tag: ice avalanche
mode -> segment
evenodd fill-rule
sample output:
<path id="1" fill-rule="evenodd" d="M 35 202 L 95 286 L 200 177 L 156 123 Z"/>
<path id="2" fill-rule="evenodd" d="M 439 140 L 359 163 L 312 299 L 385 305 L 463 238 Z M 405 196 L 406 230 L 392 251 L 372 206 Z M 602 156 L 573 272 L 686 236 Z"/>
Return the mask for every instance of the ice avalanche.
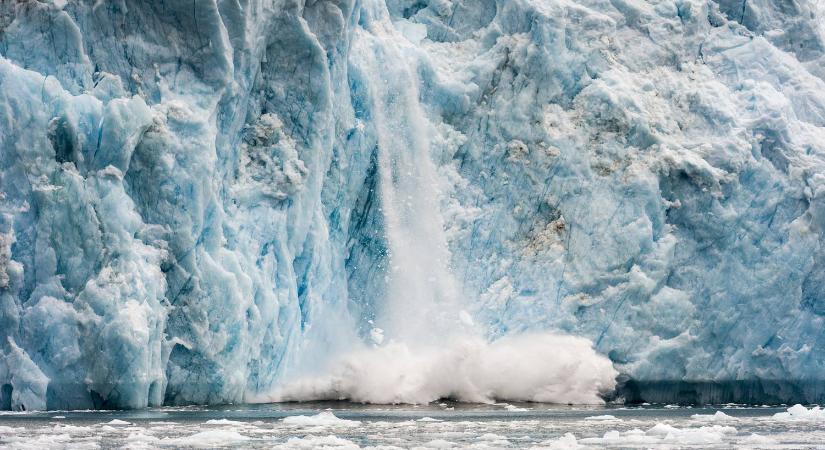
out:
<path id="1" fill-rule="evenodd" d="M 368 402 L 426 402 L 445 397 L 468 401 L 514 400 L 591 403 L 611 394 L 632 401 L 713 402 L 825 402 L 825 4 L 817 0 L 88 0 L 0 1 L 0 409 L 141 408 L 145 406 L 339 398 Z"/>

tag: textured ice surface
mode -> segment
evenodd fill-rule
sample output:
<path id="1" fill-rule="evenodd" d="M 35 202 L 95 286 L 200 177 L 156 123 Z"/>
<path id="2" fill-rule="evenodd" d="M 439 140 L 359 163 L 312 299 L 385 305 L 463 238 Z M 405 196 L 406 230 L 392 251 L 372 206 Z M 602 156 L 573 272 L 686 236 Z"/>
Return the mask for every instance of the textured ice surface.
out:
<path id="1" fill-rule="evenodd" d="M 516 0 L 130 1 L 0 2 L 0 409 L 135 407 L 165 404 L 238 402 L 270 395 L 286 380 L 317 372 L 348 351 L 395 343 L 438 347 L 445 334 L 493 339 L 524 332 L 566 333 L 586 338 L 622 372 L 639 381 L 781 380 L 771 399 L 797 396 L 796 381 L 821 385 L 825 358 L 825 6 L 816 0 L 649 0 Z"/>

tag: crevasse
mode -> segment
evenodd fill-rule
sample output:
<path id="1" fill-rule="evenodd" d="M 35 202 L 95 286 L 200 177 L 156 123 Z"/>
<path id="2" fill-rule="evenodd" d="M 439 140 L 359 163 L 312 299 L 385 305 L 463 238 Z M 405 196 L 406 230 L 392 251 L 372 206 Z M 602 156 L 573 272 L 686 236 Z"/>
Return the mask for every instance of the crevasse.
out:
<path id="1" fill-rule="evenodd" d="M 825 9 L 815 0 L 766 1 L 448 0 L 3 2 L 0 12 L 0 409 L 135 408 L 165 404 L 259 401 L 323 393 L 325 384 L 365 381 L 335 395 L 363 401 L 429 401 L 433 395 L 554 400 L 553 388 L 584 379 L 582 402 L 617 371 L 622 372 L 628 399 L 663 399 L 670 390 L 690 401 L 820 401 L 823 397 L 825 289 Z M 533 366 L 553 375 L 542 396 L 502 384 L 493 369 L 524 348 L 509 367 L 558 359 L 583 371 L 566 381 L 554 365 Z M 404 373 L 421 368 L 423 382 L 402 393 L 355 392 L 373 385 L 363 365 L 394 366 Z M 457 372 L 493 374 L 447 386 L 427 384 L 463 355 L 469 357 Z M 457 346 L 436 347 L 453 335 Z M 411 359 L 386 361 L 406 351 Z"/>

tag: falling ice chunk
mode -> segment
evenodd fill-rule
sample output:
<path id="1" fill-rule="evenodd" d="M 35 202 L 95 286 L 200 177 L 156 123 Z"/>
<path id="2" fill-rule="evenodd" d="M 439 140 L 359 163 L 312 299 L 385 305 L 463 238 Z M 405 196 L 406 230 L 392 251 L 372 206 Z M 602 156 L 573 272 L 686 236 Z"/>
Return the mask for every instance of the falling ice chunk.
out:
<path id="1" fill-rule="evenodd" d="M 377 328 L 372 328 L 370 332 L 370 337 L 374 344 L 379 345 L 383 344 L 384 338 L 384 330 L 376 327 Z"/>
<path id="2" fill-rule="evenodd" d="M 462 323 L 468 326 L 473 326 L 474 322 L 472 318 L 469 313 L 465 310 L 461 310 L 459 313 L 459 318 Z"/>

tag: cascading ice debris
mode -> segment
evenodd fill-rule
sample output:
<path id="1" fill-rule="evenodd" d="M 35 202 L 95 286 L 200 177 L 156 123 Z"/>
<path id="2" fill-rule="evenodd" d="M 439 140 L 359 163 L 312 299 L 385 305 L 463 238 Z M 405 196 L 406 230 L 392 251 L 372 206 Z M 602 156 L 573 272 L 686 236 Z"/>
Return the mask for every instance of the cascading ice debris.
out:
<path id="1" fill-rule="evenodd" d="M 135 408 L 158 405 L 339 397 L 371 402 L 424 402 L 444 395 L 477 402 L 497 399 L 591 402 L 621 373 L 620 394 L 629 400 L 825 402 L 825 246 L 825 9 L 815 0 L 793 2 L 698 0 L 612 2 L 607 0 L 363 0 L 196 2 L 80 2 L 0 2 L 0 409 Z M 501 383 L 491 365 L 525 375 L 518 387 Z M 379 385 L 409 373 L 415 383 L 388 390 Z M 445 369 L 473 374 L 442 385 Z"/>

